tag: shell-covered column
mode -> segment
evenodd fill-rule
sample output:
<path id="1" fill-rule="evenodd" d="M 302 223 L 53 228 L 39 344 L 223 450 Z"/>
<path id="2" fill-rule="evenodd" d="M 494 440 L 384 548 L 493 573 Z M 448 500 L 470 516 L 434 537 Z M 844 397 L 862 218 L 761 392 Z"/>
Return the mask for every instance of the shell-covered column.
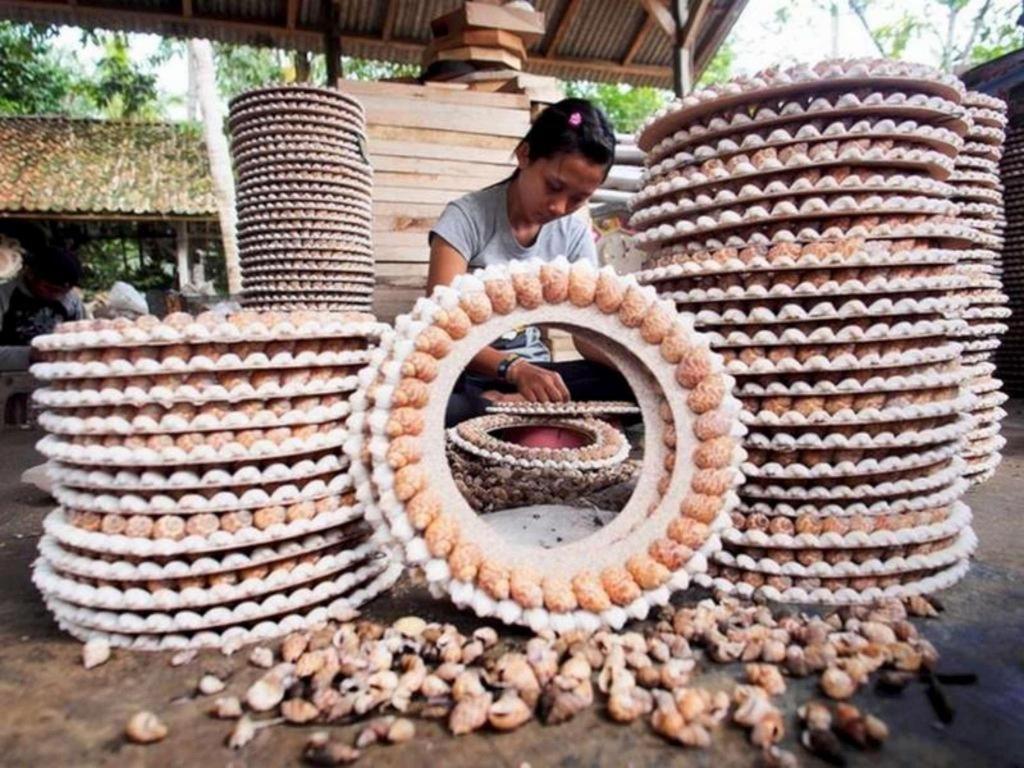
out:
<path id="1" fill-rule="evenodd" d="M 639 132 L 638 143 L 649 155 L 643 187 L 634 200 L 632 223 L 650 257 L 638 277 L 690 315 L 725 360 L 745 410 L 747 460 L 733 529 L 723 532 L 723 549 L 713 555 L 709 583 L 726 591 L 796 602 L 850 603 L 934 591 L 962 577 L 975 542 L 968 508 L 962 503 L 964 462 L 959 456 L 971 420 L 963 414 L 972 402 L 958 358 L 963 348 L 949 337 L 964 330 L 965 320 L 949 319 L 966 301 L 956 295 L 968 282 L 957 270 L 960 251 L 981 241 L 977 231 L 959 223 L 949 180 L 967 131 L 961 82 L 924 66 L 859 59 L 775 69 L 696 92 L 658 112 Z"/>
<path id="2" fill-rule="evenodd" d="M 707 567 L 707 558 L 720 546 L 718 532 L 728 524 L 741 457 L 739 405 L 729 392 L 732 382 L 722 371 L 722 360 L 669 303 L 611 270 L 560 259 L 552 263 L 527 262 L 461 276 L 449 287 L 439 287 L 396 321 L 395 334 L 384 339 L 370 366 L 360 375 L 366 387 L 353 402 L 352 437 L 345 448 L 352 461 L 359 500 L 366 504 L 367 516 L 390 535 L 395 553 L 423 572 L 434 593 L 484 616 L 554 631 L 618 627 L 631 618 L 642 618 Z M 634 495 L 613 521 L 587 537 L 552 548 L 520 545 L 499 535 L 476 514 L 459 492 L 445 459 L 444 411 L 457 378 L 481 348 L 513 327 L 545 323 L 568 325 L 594 343 L 603 343 L 638 400 L 645 426 L 644 458 Z"/>
<path id="3" fill-rule="evenodd" d="M 342 311 L 371 309 L 374 280 L 374 263 L 371 238 L 372 202 L 372 169 L 365 151 L 365 114 L 359 101 L 338 91 L 304 85 L 282 85 L 248 91 L 231 100 L 229 121 L 232 154 L 237 180 L 238 236 L 243 287 L 242 304 L 254 309 Z"/>
<path id="4" fill-rule="evenodd" d="M 45 357 L 31 372 L 47 383 L 34 397 L 46 409 L 39 422 L 49 433 L 37 446 L 48 459 L 58 507 L 46 518 L 33 578 L 60 626 L 79 638 L 105 637 L 111 644 L 146 650 L 236 644 L 279 635 L 346 613 L 394 582 L 401 568 L 387 559 L 363 516 L 341 448 L 348 434 L 345 424 L 359 373 L 386 327 L 364 314 L 258 313 L 247 311 L 230 316 L 173 314 L 165 319 L 98 320 L 67 323 L 33 343 Z"/>
<path id="5" fill-rule="evenodd" d="M 962 363 L 968 368 L 967 387 L 978 397 L 971 411 L 975 421 L 963 453 L 968 464 L 965 474 L 971 484 L 978 484 L 990 478 L 1001 460 L 1001 450 L 1006 440 L 1000 433 L 1000 423 L 1005 415 L 1002 405 L 1006 400 L 1001 381 L 995 377 L 994 355 L 1007 328 L 1006 322 L 1009 316 L 1008 299 L 1002 288 L 1002 260 L 1000 255 L 1005 227 L 1002 186 L 999 175 L 999 161 L 1002 156 L 1006 122 L 1006 104 L 1002 100 L 976 92 L 968 92 L 965 99 L 966 112 L 970 119 L 970 126 L 950 180 L 954 187 L 954 201 L 960 205 L 960 222 L 976 230 L 979 241 L 977 247 L 964 250 L 961 255 L 960 271 L 970 280 L 964 295 L 969 302 L 960 315 L 967 323 L 959 340 L 963 343 Z"/>

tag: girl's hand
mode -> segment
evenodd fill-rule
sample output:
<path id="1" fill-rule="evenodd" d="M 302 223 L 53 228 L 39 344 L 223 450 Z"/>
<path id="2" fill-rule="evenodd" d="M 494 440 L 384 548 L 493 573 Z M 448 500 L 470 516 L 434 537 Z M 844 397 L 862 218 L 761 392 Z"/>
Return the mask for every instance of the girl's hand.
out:
<path id="1" fill-rule="evenodd" d="M 516 360 L 507 371 L 507 379 L 527 401 L 544 403 L 553 402 L 566 402 L 570 400 L 570 394 L 559 373 L 539 367 L 524 360 Z"/>

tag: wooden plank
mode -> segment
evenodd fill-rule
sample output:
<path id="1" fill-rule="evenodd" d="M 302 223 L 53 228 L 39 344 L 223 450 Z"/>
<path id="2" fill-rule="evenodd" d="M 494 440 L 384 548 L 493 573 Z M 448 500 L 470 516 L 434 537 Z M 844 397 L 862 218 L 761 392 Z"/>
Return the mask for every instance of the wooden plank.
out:
<path id="1" fill-rule="evenodd" d="M 434 54 L 427 53 L 427 61 L 433 60 L 444 61 L 466 61 L 500 66 L 518 71 L 522 69 L 524 59 L 501 48 L 496 48 L 477 46 L 468 46 L 461 48 L 439 51 Z"/>
<path id="2" fill-rule="evenodd" d="M 429 266 L 426 258 L 420 263 L 377 261 L 375 265 L 375 277 L 380 284 L 395 286 L 416 286 L 425 285 Z"/>
<path id="3" fill-rule="evenodd" d="M 376 231 L 373 236 L 373 244 L 375 249 L 392 247 L 399 248 L 419 248 L 426 252 L 429 248 L 429 243 L 425 233 L 413 231 Z"/>
<path id="4" fill-rule="evenodd" d="M 486 29 L 479 29 L 467 30 L 463 29 L 458 33 L 435 39 L 428 45 L 428 50 L 438 51 L 467 46 L 484 46 L 504 48 L 523 58 L 528 57 L 522 38 L 515 34 L 504 30 Z"/>
<path id="5" fill-rule="evenodd" d="M 483 107 L 495 107 L 507 109 L 527 109 L 530 101 L 524 97 L 508 94 L 496 95 L 476 93 L 465 91 L 451 91 L 418 85 L 387 82 L 344 80 L 341 85 L 341 91 L 360 99 L 365 96 L 379 96 L 420 100 L 428 102 Z"/>
<path id="6" fill-rule="evenodd" d="M 392 246 L 374 246 L 374 253 L 377 260 L 384 262 L 425 263 L 429 257 L 429 248 L 425 238 L 422 246 L 410 246 L 406 245 Z"/>
<path id="7" fill-rule="evenodd" d="M 386 217 L 375 217 L 372 224 L 372 233 L 409 232 L 416 233 L 424 242 L 428 242 L 427 238 L 430 231 L 438 221 L 439 216 L 421 217 L 409 217 L 390 216 Z"/>
<path id="8" fill-rule="evenodd" d="M 461 8 L 434 19 L 430 24 L 434 37 L 442 37 L 467 27 L 474 27 L 507 30 L 519 34 L 528 45 L 540 39 L 545 31 L 545 17 L 543 13 L 516 10 L 474 2 L 467 2 Z"/>
<path id="9" fill-rule="evenodd" d="M 461 192 L 449 190 L 419 189 L 402 186 L 394 187 L 375 185 L 373 195 L 374 202 L 415 203 L 446 203 L 461 196 Z"/>
<path id="10" fill-rule="evenodd" d="M 444 208 L 444 204 L 433 203 L 403 204 L 384 202 L 373 200 L 373 214 L 375 219 L 388 217 L 418 219 L 435 219 L 440 216 Z"/>
<path id="11" fill-rule="evenodd" d="M 464 179 L 448 174 L 428 174 L 394 173 L 383 172 L 374 174 L 374 185 L 386 187 L 404 187 L 412 189 L 426 186 L 436 190 L 446 190 L 462 193 L 478 189 L 481 185 L 478 179 Z"/>
<path id="12" fill-rule="evenodd" d="M 367 130 L 369 152 L 380 154 L 403 154 L 407 151 L 418 152 L 430 157 L 452 157 L 457 151 L 459 157 L 487 162 L 502 162 L 499 158 L 502 154 L 507 161 L 522 137 L 499 137 L 448 131 L 439 131 L 383 125 L 370 125 Z"/>
<path id="13" fill-rule="evenodd" d="M 490 180 L 499 180 L 509 175 L 514 166 L 510 163 L 500 164 L 465 162 L 455 160 L 370 154 L 370 162 L 376 172 L 394 172 L 440 174 L 447 174 L 482 179 L 486 183 Z"/>
<path id="14" fill-rule="evenodd" d="M 469 106 L 450 104 L 434 104 L 423 102 L 418 104 L 407 99 L 375 96 L 364 96 L 360 98 L 366 111 L 368 125 L 383 125 L 454 131 L 499 136 L 522 137 L 529 130 L 529 116 L 527 110 Z"/>

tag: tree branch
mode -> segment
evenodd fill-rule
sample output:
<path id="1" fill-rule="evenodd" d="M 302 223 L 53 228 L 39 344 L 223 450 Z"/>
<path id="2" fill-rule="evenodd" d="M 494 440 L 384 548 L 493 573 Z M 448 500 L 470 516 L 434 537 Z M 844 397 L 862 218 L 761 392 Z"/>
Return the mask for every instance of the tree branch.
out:
<path id="1" fill-rule="evenodd" d="M 867 19 L 864 4 L 859 0 L 846 0 L 850 9 L 859 20 L 864 29 L 867 33 L 879 54 L 883 57 L 887 55 L 871 27 Z"/>
<path id="2" fill-rule="evenodd" d="M 954 64 L 960 64 L 969 58 L 979 32 L 991 5 L 991 0 L 985 0 L 985 1 L 975 16 L 973 20 L 969 37 L 965 45 L 956 57 Z"/>

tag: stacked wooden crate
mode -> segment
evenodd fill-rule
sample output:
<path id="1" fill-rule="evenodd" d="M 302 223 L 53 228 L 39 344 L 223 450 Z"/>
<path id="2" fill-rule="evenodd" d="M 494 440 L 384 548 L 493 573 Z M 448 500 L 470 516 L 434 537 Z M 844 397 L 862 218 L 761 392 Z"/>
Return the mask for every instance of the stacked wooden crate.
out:
<path id="1" fill-rule="evenodd" d="M 374 172 L 373 207 L 373 243 L 377 279 L 374 310 L 379 319 L 390 320 L 397 314 L 408 310 L 425 288 L 429 256 L 428 233 L 449 201 L 507 178 L 513 170 L 513 151 L 530 125 L 530 99 L 523 95 L 458 91 L 392 83 L 345 81 L 341 90 L 359 99 L 366 112 L 368 153 Z"/>
<path id="2" fill-rule="evenodd" d="M 457 9 L 431 21 L 433 39 L 424 52 L 423 63 L 425 68 L 438 61 L 468 61 L 476 70 L 511 70 L 513 74 L 522 70 L 527 56 L 526 47 L 542 37 L 545 30 L 545 15 L 525 8 L 507 5 L 496 5 L 479 1 L 466 3 Z"/>

